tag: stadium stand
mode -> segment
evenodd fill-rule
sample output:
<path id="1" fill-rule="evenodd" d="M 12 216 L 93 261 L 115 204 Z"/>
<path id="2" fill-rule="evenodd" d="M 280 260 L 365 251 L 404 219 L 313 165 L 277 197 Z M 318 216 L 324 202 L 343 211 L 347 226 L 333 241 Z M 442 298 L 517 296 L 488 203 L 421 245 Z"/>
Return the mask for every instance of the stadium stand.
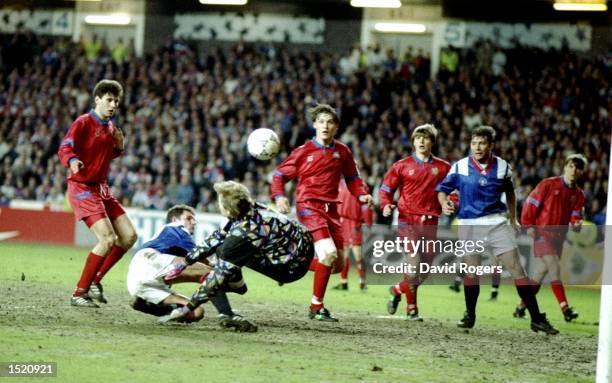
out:
<path id="1" fill-rule="evenodd" d="M 65 174 L 56 156 L 57 146 L 72 120 L 92 107 L 89 91 L 103 77 L 116 79 L 125 86 L 125 95 L 117 122 L 124 130 L 127 141 L 125 156 L 112 162 L 109 180 L 115 194 L 125 205 L 163 210 L 175 203 L 189 203 L 204 211 L 217 211 L 212 183 L 236 178 L 247 185 L 260 202 L 268 202 L 269 175 L 276 163 L 260 163 L 247 157 L 246 140 L 249 132 L 258 127 L 269 127 L 279 132 L 283 146 L 279 159 L 313 135 L 305 110 L 315 102 L 329 102 L 337 108 L 342 120 L 339 138 L 352 147 L 366 181 L 378 195 L 377 187 L 391 163 L 410 153 L 409 138 L 413 128 L 430 121 L 440 129 L 439 156 L 452 162 L 468 153 L 468 129 L 479 124 L 494 125 L 499 135 L 496 153 L 513 164 L 520 202 L 543 177 L 560 174 L 564 156 L 571 152 L 583 152 L 590 162 L 582 184 L 587 198 L 586 217 L 597 222 L 604 222 L 609 158 L 612 56 L 584 57 L 565 49 L 548 51 L 516 44 L 511 50 L 497 47 L 490 41 L 481 41 L 472 48 L 447 50 L 441 55 L 442 68 L 435 79 L 429 79 L 429 58 L 420 52 L 382 52 L 376 47 L 347 49 L 346 55 L 296 52 L 289 47 L 238 43 L 226 49 L 208 48 L 175 40 L 154 53 L 138 58 L 127 45 L 109 48 L 102 40 L 96 50 L 86 44 L 24 32 L 0 36 L 0 205 L 14 199 L 43 200 L 53 206 L 62 206 Z"/>

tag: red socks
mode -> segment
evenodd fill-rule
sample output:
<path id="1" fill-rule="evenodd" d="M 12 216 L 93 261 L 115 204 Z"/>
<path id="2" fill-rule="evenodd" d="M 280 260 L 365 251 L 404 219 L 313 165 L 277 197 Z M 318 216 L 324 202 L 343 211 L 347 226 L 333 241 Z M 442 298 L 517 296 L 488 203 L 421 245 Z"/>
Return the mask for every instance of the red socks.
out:
<path id="1" fill-rule="evenodd" d="M 88 291 L 97 271 L 102 265 L 104 261 L 105 257 L 100 256 L 92 252 L 90 252 L 88 256 L 80 278 L 77 284 L 77 288 L 74 290 L 73 296 L 79 296 L 84 294 Z"/>
<path id="2" fill-rule="evenodd" d="M 551 281 L 551 287 L 556 298 L 561 308 L 562 309 L 566 309 L 564 308 L 568 306 L 567 300 L 562 282 L 559 280 L 554 280 L 556 281 Z"/>
<path id="3" fill-rule="evenodd" d="M 396 295 L 405 294 L 408 306 L 407 310 L 410 312 L 416 308 L 416 286 L 411 286 L 409 280 L 404 280 L 393 287 L 393 290 Z"/>
<path id="4" fill-rule="evenodd" d="M 340 276 L 342 283 L 346 283 L 347 281 L 348 273 L 350 265 L 350 258 L 348 257 L 347 256 L 344 260 L 344 262 L 343 267 L 341 271 Z"/>
<path id="5" fill-rule="evenodd" d="M 311 303 L 311 309 L 316 310 L 320 309 L 323 305 L 323 301 L 328 283 L 330 278 L 331 272 L 331 267 L 325 265 L 321 263 L 317 263 L 315 268 L 313 288 L 313 295 Z"/>
<path id="6" fill-rule="evenodd" d="M 103 263 L 97 271 L 96 275 L 92 283 L 99 283 L 105 275 L 122 257 L 126 252 L 126 250 L 114 244 L 109 252 L 106 256 Z"/>

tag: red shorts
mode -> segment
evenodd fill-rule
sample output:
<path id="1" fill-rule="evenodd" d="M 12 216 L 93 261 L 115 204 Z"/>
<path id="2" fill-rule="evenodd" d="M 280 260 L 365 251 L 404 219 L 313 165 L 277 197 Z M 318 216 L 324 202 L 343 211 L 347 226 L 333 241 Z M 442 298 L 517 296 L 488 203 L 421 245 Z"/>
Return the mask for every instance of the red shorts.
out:
<path id="1" fill-rule="evenodd" d="M 340 218 L 337 209 L 337 203 L 332 202 L 307 201 L 296 203 L 296 209 L 299 222 L 303 224 L 309 231 L 312 234 L 314 242 L 327 238 L 332 238 L 337 249 L 342 249 L 344 244 L 343 238 L 342 227 L 340 223 Z"/>
<path id="2" fill-rule="evenodd" d="M 343 231 L 344 247 L 355 246 L 362 246 L 362 222 L 354 220 L 349 218 L 341 217 L 341 223 Z"/>
<path id="3" fill-rule="evenodd" d="M 398 217 L 398 236 L 403 239 L 404 238 L 414 241 L 420 240 L 429 241 L 435 241 L 437 237 L 438 216 L 414 215 L 402 215 Z M 426 253 L 430 255 L 434 253 L 430 252 Z M 415 252 L 411 249 L 411 253 Z"/>
<path id="4" fill-rule="evenodd" d="M 535 257 L 541 257 L 547 255 L 556 255 L 560 257 L 562 253 L 563 247 L 564 242 L 566 237 L 566 233 L 554 232 L 546 233 L 538 232 L 538 236 L 534 239 L 533 248 L 533 253 Z"/>
<path id="5" fill-rule="evenodd" d="M 112 194 L 107 184 L 86 184 L 70 181 L 68 181 L 68 185 L 67 192 L 69 200 L 75 215 L 76 220 L 82 220 L 92 216 L 108 217 L 112 221 L 124 214 L 125 211 L 116 198 Z"/>
<path id="6" fill-rule="evenodd" d="M 555 255 L 560 257 L 563 250 L 563 242 L 566 240 L 563 238 L 553 238 L 539 237 L 533 241 L 533 257 L 542 257 L 546 255 Z"/>

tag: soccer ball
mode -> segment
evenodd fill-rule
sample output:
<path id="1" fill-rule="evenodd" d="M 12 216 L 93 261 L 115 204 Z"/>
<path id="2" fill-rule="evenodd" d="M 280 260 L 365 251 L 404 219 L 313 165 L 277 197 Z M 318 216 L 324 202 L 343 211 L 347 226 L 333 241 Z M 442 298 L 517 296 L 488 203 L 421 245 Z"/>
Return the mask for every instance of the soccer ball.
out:
<path id="1" fill-rule="evenodd" d="M 250 155 L 260 160 L 270 160 L 278 154 L 280 147 L 280 141 L 276 133 L 270 129 L 264 128 L 260 128 L 253 131 L 249 136 L 247 142 L 247 148 Z"/>

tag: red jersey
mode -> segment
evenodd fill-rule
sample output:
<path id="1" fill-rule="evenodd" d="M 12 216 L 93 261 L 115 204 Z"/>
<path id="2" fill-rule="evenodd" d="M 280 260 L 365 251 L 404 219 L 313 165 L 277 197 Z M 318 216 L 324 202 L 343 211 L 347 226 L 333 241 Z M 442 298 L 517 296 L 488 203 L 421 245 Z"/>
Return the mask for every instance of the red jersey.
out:
<path id="1" fill-rule="evenodd" d="M 93 110 L 88 113 L 80 116 L 76 119 L 66 134 L 60 145 L 58 152 L 61 164 L 65 167 L 69 167 L 69 161 L 73 158 L 78 158 L 85 165 L 75 174 L 70 172 L 68 180 L 84 183 L 105 183 L 111 159 L 118 157 L 122 152 L 122 150 L 116 149 L 113 134 L 115 127 L 112 121 L 103 121 Z"/>
<path id="2" fill-rule="evenodd" d="M 585 200 L 583 191 L 578 187 L 570 187 L 565 184 L 562 177 L 557 176 L 542 180 L 528 196 L 522 208 L 521 221 L 522 225 L 536 225 L 540 226 L 551 225 L 565 226 L 583 218 L 582 214 Z"/>
<path id="3" fill-rule="evenodd" d="M 449 163 L 432 155 L 427 161 L 421 161 L 414 154 L 393 164 L 390 170 L 386 174 L 379 192 L 379 198 L 381 210 L 388 204 L 392 204 L 395 191 L 399 188 L 400 196 L 397 204 L 399 215 L 424 215 L 439 216 L 441 212 L 441 207 L 438 202 L 436 188 L 439 183 L 445 178 L 451 167 Z"/>
<path id="4" fill-rule="evenodd" d="M 285 183 L 297 177 L 298 181 L 296 195 L 296 202 L 303 202 L 311 200 L 326 202 L 338 202 L 338 186 L 342 175 L 346 179 L 348 190 L 356 197 L 367 194 L 365 186 L 359 175 L 355 161 L 349 148 L 335 139 L 330 146 L 323 146 L 313 139 L 293 150 L 287 159 L 278 166 L 273 175 L 271 190 L 273 199 L 285 195 L 284 187 Z"/>
<path id="5" fill-rule="evenodd" d="M 339 209 L 339 214 L 341 217 L 364 223 L 368 225 L 372 225 L 373 219 L 372 210 L 367 205 L 363 204 L 353 195 L 350 192 L 347 188 L 345 182 L 340 182 L 339 189 L 339 198 L 341 202 Z M 369 192 L 367 185 L 364 185 L 367 191 Z"/>

